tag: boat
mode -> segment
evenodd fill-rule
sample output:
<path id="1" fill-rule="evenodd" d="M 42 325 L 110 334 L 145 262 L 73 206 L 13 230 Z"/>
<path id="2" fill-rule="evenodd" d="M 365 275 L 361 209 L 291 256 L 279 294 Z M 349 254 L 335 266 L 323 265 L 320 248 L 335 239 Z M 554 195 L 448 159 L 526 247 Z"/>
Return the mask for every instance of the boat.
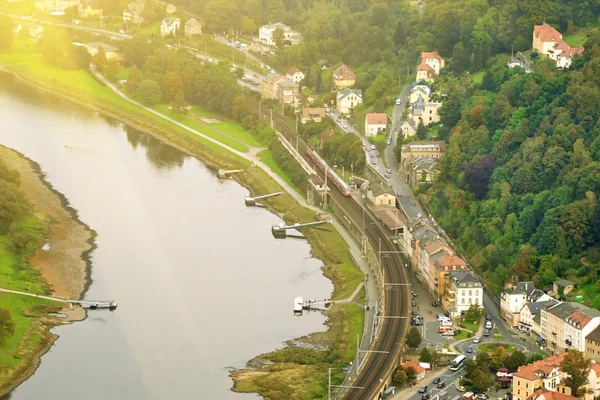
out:
<path id="1" fill-rule="evenodd" d="M 296 297 L 294 300 L 294 313 L 302 313 L 303 307 L 303 298 L 301 297 Z"/>

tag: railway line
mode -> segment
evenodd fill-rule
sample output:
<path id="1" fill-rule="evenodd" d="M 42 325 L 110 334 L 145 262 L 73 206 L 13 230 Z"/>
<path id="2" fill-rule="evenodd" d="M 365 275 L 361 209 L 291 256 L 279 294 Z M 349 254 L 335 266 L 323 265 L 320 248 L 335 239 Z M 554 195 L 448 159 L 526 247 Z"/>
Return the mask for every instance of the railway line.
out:
<path id="1" fill-rule="evenodd" d="M 365 224 L 364 233 L 375 250 L 381 242 L 381 251 L 386 257 L 380 257 L 382 272 L 385 284 L 384 289 L 384 308 L 382 313 L 379 317 L 380 330 L 370 349 L 376 352 L 369 353 L 362 363 L 358 375 L 351 384 L 354 388 L 347 389 L 341 393 L 341 398 L 352 400 L 362 400 L 377 399 L 398 363 L 408 328 L 408 321 L 410 295 L 409 282 L 404 260 L 391 243 L 381 223 L 368 213 L 374 223 Z M 297 135 L 282 119 L 273 116 L 271 110 L 260 110 L 261 117 L 267 121 L 272 121 L 273 128 L 282 133 L 290 143 L 296 143 L 298 152 L 313 166 L 314 162 L 307 154 L 308 145 L 302 140 L 298 140 Z M 346 196 L 336 188 L 332 188 L 329 192 L 330 197 L 335 201 L 356 226 L 362 226 L 363 212 L 362 207 L 351 197 Z M 316 168 L 320 175 L 324 178 L 322 169 Z"/>

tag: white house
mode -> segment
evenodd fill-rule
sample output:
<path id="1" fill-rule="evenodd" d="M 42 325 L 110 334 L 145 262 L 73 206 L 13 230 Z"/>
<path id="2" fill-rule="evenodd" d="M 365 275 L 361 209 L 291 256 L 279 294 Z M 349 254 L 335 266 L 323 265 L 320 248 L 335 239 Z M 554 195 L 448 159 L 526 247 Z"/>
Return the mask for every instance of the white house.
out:
<path id="1" fill-rule="evenodd" d="M 501 293 L 500 308 L 500 314 L 501 318 L 508 322 L 509 325 L 514 327 L 518 325 L 520 312 L 523 307 L 527 302 L 526 299 L 527 295 L 524 291 L 515 289 L 511 289 Z"/>
<path id="2" fill-rule="evenodd" d="M 184 28 L 185 34 L 187 37 L 191 37 L 195 35 L 198 35 L 202 33 L 202 28 L 200 23 L 196 18 L 191 18 L 185 23 Z"/>
<path id="3" fill-rule="evenodd" d="M 403 121 L 405 122 L 401 125 L 401 130 L 404 136 L 404 138 L 407 138 L 415 135 L 417 130 L 417 126 L 415 122 L 411 120 L 407 121 Z"/>
<path id="4" fill-rule="evenodd" d="M 535 51 L 542 56 L 548 57 L 552 59 L 556 62 L 558 68 L 566 68 L 570 66 L 574 57 L 583 54 L 584 50 L 584 47 L 574 48 L 570 47 L 565 41 L 564 43 L 562 34 L 551 26 L 544 22 L 542 25 L 535 25 L 533 32 L 533 42 L 532 46 Z"/>
<path id="5" fill-rule="evenodd" d="M 162 20 L 161 27 L 161 36 L 176 35 L 178 31 L 180 28 L 180 19 L 178 18 L 165 18 Z"/>
<path id="6" fill-rule="evenodd" d="M 409 103 L 413 103 L 417 101 L 419 95 L 427 102 L 429 99 L 431 92 L 431 90 L 429 86 L 423 83 L 419 83 L 414 86 L 413 86 L 411 90 L 409 99 Z"/>
<path id="7" fill-rule="evenodd" d="M 362 90 L 356 89 L 345 88 L 338 92 L 336 96 L 336 108 L 338 113 L 344 115 L 349 115 L 352 109 L 363 102 L 362 95 Z"/>
<path id="8" fill-rule="evenodd" d="M 545 300 L 543 301 L 531 302 L 524 305 L 520 312 L 520 318 L 518 324 L 518 328 L 522 331 L 529 332 L 533 331 L 535 333 L 539 336 L 540 335 L 539 328 L 536 332 L 535 326 L 534 319 L 540 315 L 541 309 L 545 306 L 550 306 L 558 302 L 555 300 Z"/>
<path id="9" fill-rule="evenodd" d="M 578 310 L 570 315 L 565 319 L 564 334 L 566 348 L 572 348 L 585 353 L 585 338 L 600 325 L 600 311 L 578 304 L 573 304 Z"/>
<path id="10" fill-rule="evenodd" d="M 127 5 L 123 12 L 123 20 L 126 22 L 131 22 L 134 24 L 141 24 L 144 20 L 143 12 L 145 7 L 145 2 L 142 0 L 138 0 L 132 2 Z"/>
<path id="11" fill-rule="evenodd" d="M 369 187 L 367 193 L 367 197 L 371 202 L 375 206 L 395 206 L 395 196 L 394 191 L 390 187 L 385 185 L 381 183 L 372 183 Z"/>
<path id="12" fill-rule="evenodd" d="M 387 125 L 387 115 L 384 113 L 367 113 L 365 119 L 365 136 L 370 137 L 378 135 L 381 132 L 385 132 Z"/>
<path id="13" fill-rule="evenodd" d="M 429 66 L 434 70 L 436 75 L 439 75 L 441 69 L 445 68 L 445 59 L 440 56 L 436 51 L 431 52 L 421 52 L 421 63 L 427 64 Z"/>
<path id="14" fill-rule="evenodd" d="M 480 279 L 471 270 L 460 270 L 462 271 L 452 272 L 449 274 L 451 278 L 449 293 L 453 293 L 454 297 L 454 308 L 450 312 L 455 315 L 460 315 L 467 311 L 472 304 L 483 306 L 483 285 Z"/>
<path id="15" fill-rule="evenodd" d="M 305 76 L 304 73 L 294 66 L 289 69 L 288 70 L 286 74 L 287 79 L 298 84 L 303 80 Z"/>
<path id="16" fill-rule="evenodd" d="M 273 33 L 276 29 L 281 29 L 284 34 L 284 40 L 289 42 L 292 44 L 299 44 L 302 40 L 302 36 L 299 32 L 292 30 L 290 26 L 285 25 L 281 23 L 270 24 L 264 25 L 259 28 L 259 35 L 258 40 L 270 46 L 275 46 L 275 42 L 272 37 Z"/>
<path id="17" fill-rule="evenodd" d="M 304 125 L 307 121 L 312 120 L 316 122 L 321 122 L 322 120 L 325 116 L 325 109 L 323 108 L 303 108 L 301 121 Z"/>

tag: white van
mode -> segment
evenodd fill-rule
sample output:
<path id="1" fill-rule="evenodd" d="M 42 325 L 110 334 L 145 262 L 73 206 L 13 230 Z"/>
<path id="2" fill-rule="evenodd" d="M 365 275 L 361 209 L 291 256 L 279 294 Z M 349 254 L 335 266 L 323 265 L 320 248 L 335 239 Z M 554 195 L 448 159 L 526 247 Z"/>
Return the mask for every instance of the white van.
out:
<path id="1" fill-rule="evenodd" d="M 488 321 L 490 320 L 486 321 L 485 328 L 488 329 L 492 329 L 493 325 L 492 326 L 492 321 Z"/>
<path id="2" fill-rule="evenodd" d="M 452 320 L 448 317 L 443 315 L 438 315 L 437 320 L 440 322 L 444 322 L 444 321 L 448 322 Z"/>
<path id="3" fill-rule="evenodd" d="M 453 325 L 453 323 L 452 322 L 448 320 L 449 321 L 443 320 L 445 321 L 441 321 L 440 325 L 443 327 L 452 327 Z"/>

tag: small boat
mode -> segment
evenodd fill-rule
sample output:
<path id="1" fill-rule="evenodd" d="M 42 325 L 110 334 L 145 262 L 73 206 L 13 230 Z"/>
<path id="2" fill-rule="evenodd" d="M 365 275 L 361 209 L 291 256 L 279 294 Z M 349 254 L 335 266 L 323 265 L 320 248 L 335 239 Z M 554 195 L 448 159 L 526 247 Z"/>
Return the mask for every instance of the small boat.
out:
<path id="1" fill-rule="evenodd" d="M 294 313 L 302 313 L 303 307 L 303 298 L 301 297 L 296 297 L 294 300 Z"/>

